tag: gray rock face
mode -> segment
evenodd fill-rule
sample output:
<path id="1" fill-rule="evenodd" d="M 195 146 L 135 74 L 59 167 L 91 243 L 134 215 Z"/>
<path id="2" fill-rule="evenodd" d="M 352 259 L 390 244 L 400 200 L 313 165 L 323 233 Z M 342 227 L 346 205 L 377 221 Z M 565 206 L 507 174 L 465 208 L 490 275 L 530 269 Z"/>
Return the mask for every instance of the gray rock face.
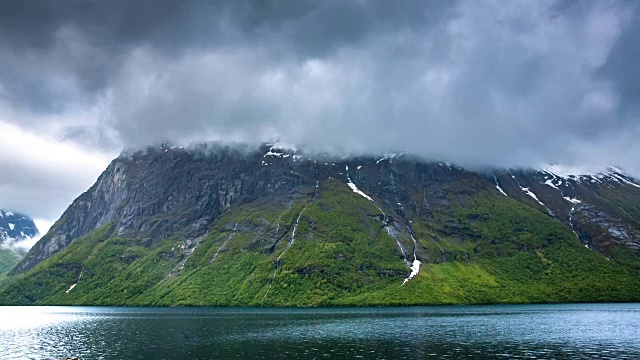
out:
<path id="1" fill-rule="evenodd" d="M 534 171 L 514 171 L 498 173 L 497 179 L 508 194 L 541 210 L 550 211 L 556 219 L 571 228 L 583 244 L 592 249 L 605 253 L 614 245 L 622 245 L 633 250 L 636 256 L 640 255 L 640 190 L 640 182 L 622 173 L 619 169 L 611 168 L 597 174 L 559 177 L 552 173 L 544 170 Z M 540 203 L 521 190 L 525 187 L 536 196 Z"/>
<path id="2" fill-rule="evenodd" d="M 23 261 L 14 268 L 13 274 L 24 272 L 65 247 L 72 241 L 105 224 L 112 223 L 118 235 L 140 238 L 145 243 L 175 235 L 196 237 L 206 232 L 210 223 L 233 204 L 248 202 L 260 196 L 285 197 L 299 185 L 313 180 L 294 171 L 296 164 L 292 161 L 282 161 L 276 166 L 262 166 L 261 161 L 290 160 L 263 156 L 267 149 L 251 152 L 245 149 L 216 146 L 204 146 L 188 149 L 163 147 L 132 153 L 124 154 L 113 161 L 90 189 L 75 200 L 51 229 L 32 249 Z"/>
<path id="3" fill-rule="evenodd" d="M 460 227 L 453 210 L 455 206 L 465 206 L 464 198 L 481 192 L 508 197 L 536 208 L 563 223 L 594 249 L 606 249 L 606 243 L 615 242 L 637 250 L 640 227 L 640 211 L 635 213 L 617 199 L 621 197 L 640 199 L 640 189 L 633 186 L 633 179 L 625 177 L 626 182 L 613 177 L 597 182 L 582 181 L 578 178 L 552 186 L 545 184 L 551 175 L 542 171 L 519 170 L 479 173 L 442 163 L 424 161 L 407 155 L 334 159 L 320 155 L 309 157 L 300 152 L 264 145 L 258 148 L 225 146 L 210 144 L 184 148 L 165 145 L 122 155 L 113 161 L 90 189 L 75 200 L 51 229 L 31 250 L 23 261 L 14 268 L 12 274 L 24 272 L 63 249 L 74 240 L 105 224 L 112 224 L 116 235 L 139 238 L 142 245 L 170 237 L 196 239 L 205 234 L 215 219 L 232 206 L 244 204 L 260 199 L 285 205 L 305 195 L 303 189 L 313 188 L 317 182 L 332 179 L 347 183 L 349 179 L 361 190 L 380 201 L 383 208 L 391 210 L 387 221 L 401 223 L 411 232 L 410 214 L 432 218 L 436 213 L 443 226 L 434 235 L 435 242 L 440 235 L 472 239 L 474 234 Z M 445 261 L 457 256 L 468 260 L 469 254 L 442 254 L 424 254 L 433 261 Z M 570 199 L 580 199 L 578 204 Z M 496 188 L 497 183 L 504 195 Z"/>

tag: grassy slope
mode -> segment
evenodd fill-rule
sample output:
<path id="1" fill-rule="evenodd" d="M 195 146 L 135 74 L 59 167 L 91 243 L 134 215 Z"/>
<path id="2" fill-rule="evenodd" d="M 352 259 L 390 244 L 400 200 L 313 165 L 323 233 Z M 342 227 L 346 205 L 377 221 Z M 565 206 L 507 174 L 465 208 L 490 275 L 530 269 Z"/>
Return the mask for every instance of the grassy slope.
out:
<path id="1" fill-rule="evenodd" d="M 0 248 L 0 276 L 7 273 L 9 271 L 20 261 L 20 257 L 14 252 L 8 249 Z"/>
<path id="2" fill-rule="evenodd" d="M 110 226 L 105 226 L 76 241 L 26 274 L 10 279 L 0 293 L 0 303 L 156 305 L 369 305 L 556 302 L 579 301 L 640 301 L 640 271 L 617 264 L 582 246 L 567 228 L 542 213 L 508 198 L 487 193 L 461 199 L 461 205 L 456 208 L 457 222 L 464 236 L 457 238 L 439 237 L 437 243 L 431 238 L 430 223 L 420 217 L 412 220 L 422 254 L 429 258 L 419 275 L 404 286 L 402 281 L 408 272 L 395 242 L 380 225 L 377 208 L 334 179 L 321 183 L 320 192 L 314 200 L 311 193 L 286 208 L 279 208 L 271 204 L 256 204 L 231 209 L 218 219 L 209 233 L 200 243 L 177 276 L 166 276 L 182 265 L 181 239 L 168 239 L 147 247 L 131 239 L 113 238 Z M 274 276 L 276 258 L 286 250 L 298 215 L 300 220 L 293 245 L 282 256 Z M 272 253 L 266 238 L 280 238 Z M 447 263 L 440 259 L 438 243 L 448 255 Z M 79 283 L 69 294 L 64 291 L 80 277 Z M 442 226 L 436 215 L 434 223 L 436 229 Z M 467 263 L 465 252 L 472 257 Z"/>

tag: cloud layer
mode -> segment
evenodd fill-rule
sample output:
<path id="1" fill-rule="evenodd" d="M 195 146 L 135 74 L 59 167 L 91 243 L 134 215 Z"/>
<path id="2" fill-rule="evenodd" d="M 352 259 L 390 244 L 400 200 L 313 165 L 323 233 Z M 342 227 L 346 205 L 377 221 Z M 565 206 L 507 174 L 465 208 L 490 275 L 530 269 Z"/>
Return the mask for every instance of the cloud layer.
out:
<path id="1" fill-rule="evenodd" d="M 15 126 L 0 122 L 0 204 L 1 208 L 16 210 L 38 219 L 37 224 L 42 233 L 50 226 L 49 222 L 57 218 L 78 194 L 89 188 L 109 162 L 109 158 L 105 154 L 90 152 L 77 146 L 27 132 Z"/>
<path id="2" fill-rule="evenodd" d="M 545 163 L 588 164 L 616 164 L 640 176 L 640 129 L 638 99 L 640 92 L 640 16 L 635 1 L 417 1 L 229 1 L 55 1 L 2 2 L 0 6 L 0 120 L 28 132 L 55 137 L 55 143 L 111 156 L 123 147 L 143 146 L 165 140 L 186 141 L 225 139 L 260 141 L 277 137 L 286 142 L 340 152 L 378 152 L 400 150 L 468 165 L 536 166 Z M 71 189 L 98 175 L 94 170 L 104 165 L 103 155 L 83 159 L 94 166 L 67 164 L 82 180 Z M 15 164 L 13 177 L 29 183 L 30 174 Z M 45 161 L 31 168 L 55 177 L 62 172 L 44 166 Z M 28 152 L 27 145 L 17 145 L 20 152 Z M 44 189 L 34 199 L 46 198 Z"/>

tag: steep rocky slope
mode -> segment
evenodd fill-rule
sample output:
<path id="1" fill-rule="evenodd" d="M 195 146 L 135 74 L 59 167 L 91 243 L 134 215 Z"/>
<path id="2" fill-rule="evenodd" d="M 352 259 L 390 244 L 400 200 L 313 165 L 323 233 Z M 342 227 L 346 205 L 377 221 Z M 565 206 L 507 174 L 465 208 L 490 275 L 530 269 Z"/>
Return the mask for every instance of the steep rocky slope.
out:
<path id="1" fill-rule="evenodd" d="M 443 163 L 427 162 L 407 155 L 337 158 L 319 155 L 311 156 L 269 144 L 257 149 L 208 144 L 186 148 L 163 146 L 121 156 L 111 163 L 92 188 L 80 196 L 12 272 L 0 291 L 1 303 L 171 305 L 257 305 L 406 304 L 640 300 L 640 185 L 621 171 L 613 168 L 587 174 L 569 174 L 557 167 L 541 170 L 502 170 L 474 172 Z"/>

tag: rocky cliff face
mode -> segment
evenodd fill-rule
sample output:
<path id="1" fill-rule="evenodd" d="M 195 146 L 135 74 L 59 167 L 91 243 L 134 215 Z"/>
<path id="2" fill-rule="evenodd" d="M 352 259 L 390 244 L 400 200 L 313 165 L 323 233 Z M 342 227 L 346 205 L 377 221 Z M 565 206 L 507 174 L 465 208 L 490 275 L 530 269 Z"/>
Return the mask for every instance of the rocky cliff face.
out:
<path id="1" fill-rule="evenodd" d="M 533 171 L 503 171 L 497 173 L 496 183 L 504 187 L 509 195 L 548 214 L 571 229 L 585 246 L 606 255 L 613 255 L 615 246 L 620 245 L 632 251 L 636 256 L 640 255 L 640 208 L 638 204 L 638 193 L 640 189 L 640 182 L 624 174 L 622 170 L 613 167 L 585 175 L 567 174 L 555 167 Z"/>
<path id="2" fill-rule="evenodd" d="M 209 144 L 186 148 L 163 146 L 125 154 L 114 160 L 91 188 L 75 200 L 61 218 L 12 271 L 12 275 L 29 272 L 44 261 L 63 264 L 85 280 L 90 269 L 85 260 L 66 262 L 59 259 L 81 252 L 71 246 L 77 239 L 90 237 L 100 228 L 101 239 L 126 239 L 143 253 L 135 254 L 131 246 L 117 256 L 129 267 L 141 262 L 150 249 L 167 248 L 154 255 L 153 261 L 166 262 L 168 268 L 157 273 L 159 283 L 146 284 L 151 287 L 180 280 L 181 273 L 190 270 L 201 272 L 224 259 L 232 262 L 253 254 L 261 258 L 267 273 L 275 269 L 274 277 L 265 276 L 263 291 L 268 294 L 279 271 L 287 267 L 285 259 L 298 251 L 302 257 L 309 240 L 316 239 L 315 255 L 322 256 L 320 241 L 334 244 L 325 249 L 337 263 L 354 264 L 353 248 L 334 253 L 327 249 L 349 245 L 355 239 L 383 242 L 390 257 L 373 264 L 358 263 L 357 272 L 375 269 L 376 277 L 365 281 L 374 284 L 380 276 L 401 278 L 405 283 L 424 278 L 423 274 L 434 265 L 479 264 L 492 257 L 518 257 L 521 251 L 545 262 L 544 251 L 560 244 L 578 244 L 590 254 L 628 269 L 640 268 L 640 184 L 615 168 L 587 174 L 570 174 L 556 167 L 538 170 L 498 170 L 475 172 L 444 163 L 424 161 L 408 155 L 391 154 L 377 157 L 333 158 L 322 155 L 308 156 L 300 151 L 269 144 L 257 148 L 214 145 Z M 328 276 L 328 264 L 310 261 L 291 270 L 300 277 Z M 354 217 L 354 222 L 332 217 L 342 211 Z M 238 253 L 234 261 L 230 254 L 235 243 Z M 81 240 L 76 247 L 87 246 L 89 240 Z M 245 266 L 256 267 L 248 260 Z"/>
<path id="3" fill-rule="evenodd" d="M 272 168 L 261 165 L 266 161 L 275 161 L 271 156 L 266 157 L 243 148 L 204 145 L 189 149 L 165 146 L 123 155 L 113 161 L 90 189 L 75 200 L 60 219 L 15 269 L 13 273 L 24 272 L 43 260 L 63 249 L 73 240 L 109 223 L 113 223 L 119 236 L 131 236 L 144 239 L 149 242 L 174 236 L 196 237 L 205 233 L 216 218 L 233 204 L 250 202 L 258 197 L 285 197 L 304 181 L 312 181 L 293 171 L 294 163 L 284 162 Z"/>

